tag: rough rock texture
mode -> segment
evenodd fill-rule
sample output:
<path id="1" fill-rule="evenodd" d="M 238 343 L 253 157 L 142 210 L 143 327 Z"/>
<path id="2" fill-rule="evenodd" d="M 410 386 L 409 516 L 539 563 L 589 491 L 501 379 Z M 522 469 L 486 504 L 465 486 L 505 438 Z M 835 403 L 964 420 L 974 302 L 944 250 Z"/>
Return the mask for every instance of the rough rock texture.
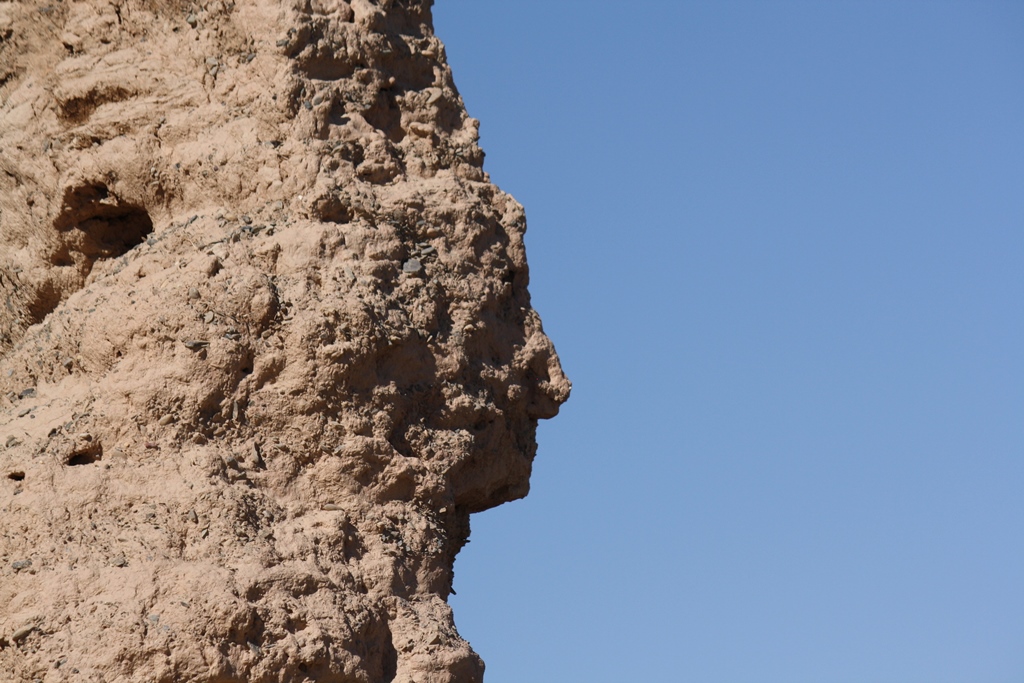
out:
<path id="1" fill-rule="evenodd" d="M 453 559 L 469 534 L 469 514 L 527 494 L 537 420 L 554 416 L 570 389 L 528 297 L 522 207 L 488 182 L 474 120 L 467 116 L 431 26 L 430 1 L 255 0 L 203 3 L 180 0 L 0 0 L 0 681 L 175 682 L 479 682 L 484 666 L 455 629 L 449 604 Z"/>

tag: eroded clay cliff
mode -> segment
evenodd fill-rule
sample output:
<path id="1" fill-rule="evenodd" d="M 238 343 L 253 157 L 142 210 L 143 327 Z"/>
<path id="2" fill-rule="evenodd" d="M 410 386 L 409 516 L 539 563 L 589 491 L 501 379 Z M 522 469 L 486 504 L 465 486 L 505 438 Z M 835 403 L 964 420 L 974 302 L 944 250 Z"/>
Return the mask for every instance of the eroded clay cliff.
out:
<path id="1" fill-rule="evenodd" d="M 177 683 L 481 681 L 483 664 L 456 631 L 448 600 L 454 558 L 469 533 L 469 514 L 526 495 L 538 420 L 553 416 L 570 389 L 528 298 L 523 209 L 484 174 L 475 119 L 468 118 L 431 25 L 430 1 L 254 0 L 202 3 L 177 0 L 0 1 L 0 680 Z"/>

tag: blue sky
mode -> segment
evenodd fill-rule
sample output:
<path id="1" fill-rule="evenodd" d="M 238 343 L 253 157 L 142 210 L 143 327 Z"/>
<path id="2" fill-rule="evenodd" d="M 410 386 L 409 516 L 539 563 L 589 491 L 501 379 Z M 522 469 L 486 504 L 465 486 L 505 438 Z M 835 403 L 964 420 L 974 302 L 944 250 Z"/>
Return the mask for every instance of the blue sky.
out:
<path id="1" fill-rule="evenodd" d="M 1016 683 L 1024 677 L 1024 4 L 1007 2 L 661 2 L 437 0 L 434 18 L 469 112 L 479 120 L 491 178 L 526 205 L 533 298 L 575 388 L 560 417 L 544 425 L 529 498 L 473 517 L 473 538 L 456 563 L 456 624 L 488 663 L 487 683 L 698 681 L 705 683 Z"/>

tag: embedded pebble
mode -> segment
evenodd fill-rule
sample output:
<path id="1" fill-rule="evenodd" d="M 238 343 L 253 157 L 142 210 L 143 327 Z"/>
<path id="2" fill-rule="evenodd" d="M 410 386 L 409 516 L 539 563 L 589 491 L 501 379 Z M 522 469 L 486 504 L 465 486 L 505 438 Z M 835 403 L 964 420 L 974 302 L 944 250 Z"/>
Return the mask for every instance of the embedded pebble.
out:
<path id="1" fill-rule="evenodd" d="M 203 265 L 203 271 L 207 276 L 211 277 L 217 274 L 220 270 L 222 266 L 220 259 L 216 256 L 211 256 Z"/>
<path id="2" fill-rule="evenodd" d="M 20 571 L 27 568 L 31 567 L 32 563 L 31 559 L 26 559 L 13 562 L 11 566 L 16 571 Z"/>
<path id="3" fill-rule="evenodd" d="M 23 639 L 37 628 L 33 625 L 29 625 L 21 628 L 14 632 L 11 637 L 11 641 L 19 641 Z"/>
<path id="4" fill-rule="evenodd" d="M 158 421 L 158 425 L 164 426 L 168 425 L 174 422 L 174 416 L 168 414 L 161 417 Z"/>
<path id="5" fill-rule="evenodd" d="M 408 126 L 409 130 L 415 134 L 422 137 L 429 137 L 434 131 L 433 125 L 417 122 L 411 122 Z"/>
<path id="6" fill-rule="evenodd" d="M 413 274 L 418 274 L 422 272 L 423 268 L 422 263 L 417 259 L 408 259 L 403 265 L 402 269 L 404 273 Z"/>

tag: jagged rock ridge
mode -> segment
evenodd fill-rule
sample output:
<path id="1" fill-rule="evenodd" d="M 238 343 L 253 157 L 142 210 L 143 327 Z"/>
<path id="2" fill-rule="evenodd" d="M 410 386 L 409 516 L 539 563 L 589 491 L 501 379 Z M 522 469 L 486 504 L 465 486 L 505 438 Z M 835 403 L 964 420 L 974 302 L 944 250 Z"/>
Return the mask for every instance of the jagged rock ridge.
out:
<path id="1" fill-rule="evenodd" d="M 468 536 L 470 514 L 527 494 L 538 419 L 554 416 L 570 389 L 528 296 L 522 206 L 488 182 L 474 120 L 467 116 L 431 25 L 430 2 L 311 0 L 192 3 L 173 0 L 25 0 L 0 6 L 0 681 L 265 683 L 414 681 L 425 683 L 482 680 L 483 664 L 456 631 L 448 603 L 454 557 Z"/>

